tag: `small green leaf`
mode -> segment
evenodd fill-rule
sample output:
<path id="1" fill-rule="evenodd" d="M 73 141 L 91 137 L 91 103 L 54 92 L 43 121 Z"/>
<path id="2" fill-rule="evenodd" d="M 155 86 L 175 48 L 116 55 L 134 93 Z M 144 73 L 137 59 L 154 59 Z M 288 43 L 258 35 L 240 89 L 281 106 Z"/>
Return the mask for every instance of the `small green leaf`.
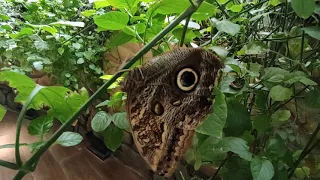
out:
<path id="1" fill-rule="evenodd" d="M 83 58 L 79 58 L 77 61 L 77 64 L 83 64 L 85 62 Z"/>
<path id="2" fill-rule="evenodd" d="M 265 149 L 265 153 L 264 155 L 269 158 L 274 159 L 280 158 L 284 156 L 285 155 L 287 151 L 287 147 L 284 141 L 284 140 L 280 139 L 282 138 L 278 136 L 275 138 L 271 138 L 267 141 Z"/>
<path id="3" fill-rule="evenodd" d="M 31 135 L 43 136 L 45 133 L 49 132 L 51 128 L 53 125 L 53 118 L 48 116 L 42 116 L 35 119 L 34 119 L 29 123 L 28 128 L 28 133 Z"/>
<path id="4" fill-rule="evenodd" d="M 225 166 L 226 168 L 226 170 L 221 172 L 223 180 L 252 180 L 252 176 L 250 172 L 250 166 L 249 162 L 236 156 L 231 157 L 233 158 L 228 158 L 228 159 Z"/>
<path id="5" fill-rule="evenodd" d="M 137 6 L 137 4 L 142 0 L 108 0 L 109 4 L 114 7 L 119 8 L 126 8 L 130 9 L 135 6 Z"/>
<path id="6" fill-rule="evenodd" d="M 4 20 L 5 21 L 9 20 L 10 18 L 10 17 L 4 14 L 0 13 L 0 19 Z"/>
<path id="7" fill-rule="evenodd" d="M 102 8 L 105 7 L 110 6 L 110 3 L 108 1 L 110 0 L 94 0 L 94 5 L 96 9 Z"/>
<path id="8" fill-rule="evenodd" d="M 96 108 L 102 107 L 105 106 L 109 106 L 109 104 L 110 100 L 106 100 L 102 102 L 97 105 Z"/>
<path id="9" fill-rule="evenodd" d="M 109 12 L 102 15 L 97 16 L 94 16 L 94 23 L 98 26 L 106 30 L 120 30 L 126 27 L 127 24 L 129 20 L 129 16 L 125 13 L 116 11 L 111 11 L 113 12 Z"/>
<path id="10" fill-rule="evenodd" d="M 61 145 L 65 147 L 75 146 L 76 145 L 80 143 L 83 139 L 83 138 L 80 134 L 72 132 L 64 132 L 64 133 L 60 135 L 61 136 L 57 139 L 56 143 Z"/>
<path id="11" fill-rule="evenodd" d="M 29 35 L 33 33 L 33 29 L 31 28 L 23 28 L 20 30 L 21 31 L 15 34 L 10 34 L 9 36 L 13 39 L 17 39 L 25 35 Z"/>
<path id="12" fill-rule="evenodd" d="M 118 112 L 112 115 L 112 121 L 114 124 L 114 125 L 123 130 L 125 130 L 129 132 L 131 131 L 130 128 L 130 127 L 127 117 L 127 113 L 125 112 Z"/>
<path id="13" fill-rule="evenodd" d="M 273 6 L 277 6 L 278 5 L 282 3 L 278 0 L 269 0 L 269 4 Z"/>
<path id="14" fill-rule="evenodd" d="M 99 132 L 104 131 L 110 124 L 112 120 L 111 116 L 107 113 L 103 111 L 99 111 L 93 118 L 91 122 L 91 126 L 94 131 Z"/>
<path id="15" fill-rule="evenodd" d="M 215 101 L 213 107 L 213 111 L 207 118 L 196 130 L 196 132 L 197 132 L 215 137 L 221 138 L 222 136 L 223 129 L 225 125 L 227 117 L 227 106 L 224 95 L 220 90 L 216 88 L 214 91 L 215 97 Z"/>
<path id="16" fill-rule="evenodd" d="M 205 20 L 206 19 L 213 16 L 213 15 L 219 11 L 217 7 L 211 3 L 204 1 L 197 10 L 197 11 L 192 14 L 191 18 L 197 21 Z"/>
<path id="17" fill-rule="evenodd" d="M 272 121 L 287 121 L 291 116 L 291 114 L 289 110 L 280 110 L 272 114 L 271 119 L 272 117 Z"/>
<path id="18" fill-rule="evenodd" d="M 89 17 L 95 14 L 96 12 L 97 11 L 92 9 L 90 10 L 86 10 L 80 13 L 84 16 L 87 17 Z"/>
<path id="19" fill-rule="evenodd" d="M 317 90 L 312 90 L 308 92 L 307 93 L 305 97 L 304 102 L 305 103 L 307 107 L 312 108 L 320 108 L 320 90 L 316 89 Z"/>
<path id="20" fill-rule="evenodd" d="M 225 47 L 217 46 L 211 46 L 213 47 L 209 47 L 209 49 L 213 50 L 215 53 L 221 57 L 227 57 L 228 53 L 229 53 L 227 49 Z"/>
<path id="21" fill-rule="evenodd" d="M 63 26 L 81 27 L 84 27 L 85 25 L 86 24 L 82 22 L 66 21 L 61 20 L 53 23 L 48 24 L 50 25 Z"/>
<path id="22" fill-rule="evenodd" d="M 239 155 L 242 158 L 248 161 L 249 161 L 252 159 L 252 155 L 249 151 L 249 146 L 248 146 L 246 141 L 240 138 L 236 137 L 224 137 L 223 139 L 219 141 L 216 145 L 216 149 L 217 149 L 221 148 L 222 150 L 227 152 L 230 151 L 234 153 Z"/>
<path id="23" fill-rule="evenodd" d="M 295 175 L 298 179 L 305 179 L 307 175 L 308 177 L 310 174 L 310 168 L 305 166 L 304 167 L 298 168 L 297 167 L 294 173 Z"/>
<path id="24" fill-rule="evenodd" d="M 114 151 L 121 145 L 124 135 L 122 130 L 116 126 L 112 124 L 111 123 L 109 127 L 105 130 L 103 135 L 104 137 L 104 142 L 107 147 L 112 151 Z"/>
<path id="25" fill-rule="evenodd" d="M 274 168 L 272 164 L 269 160 L 260 158 L 261 157 L 255 156 L 250 163 L 251 175 L 252 173 L 253 180 L 269 180 L 273 178 L 275 171 L 274 173 Z"/>
<path id="26" fill-rule="evenodd" d="M 275 85 L 277 86 L 272 87 L 269 93 L 270 96 L 273 100 L 278 101 L 282 101 L 290 99 L 293 94 L 292 90 L 288 88 L 286 88 L 280 85 Z"/>
<path id="27" fill-rule="evenodd" d="M 257 116 L 253 118 L 253 128 L 257 130 L 259 135 L 262 135 L 264 133 L 270 128 L 271 124 L 271 120 L 270 116 L 264 115 L 265 114 L 261 115 L 257 115 Z"/>
<path id="28" fill-rule="evenodd" d="M 0 122 L 4 117 L 5 115 L 7 110 L 0 104 Z"/>
<path id="29" fill-rule="evenodd" d="M 291 5 L 293 9 L 299 17 L 306 19 L 310 17 L 312 14 L 316 6 L 315 1 L 316 0 L 291 0 Z"/>
<path id="30" fill-rule="evenodd" d="M 108 43 L 106 43 L 106 46 L 111 49 L 115 47 L 119 46 L 128 42 L 134 39 L 134 36 L 128 34 L 122 31 L 118 33 L 119 34 L 114 35 L 111 37 L 110 38 Z"/>
<path id="31" fill-rule="evenodd" d="M 46 25 L 42 25 L 41 28 L 42 29 L 45 31 L 46 31 L 52 34 L 53 35 L 55 35 L 57 31 L 58 30 L 54 27 L 53 27 Z"/>
<path id="32" fill-rule="evenodd" d="M 190 4 L 191 3 L 187 0 L 174 0 L 176 1 L 168 0 L 162 0 L 157 6 L 156 12 L 160 14 L 164 14 L 165 15 L 177 13 L 179 14 L 183 12 Z"/>
<path id="33" fill-rule="evenodd" d="M 234 5 L 229 9 L 233 12 L 240 12 L 242 10 L 243 6 L 241 5 Z"/>
<path id="34" fill-rule="evenodd" d="M 216 28 L 220 31 L 230 34 L 233 36 L 239 32 L 240 30 L 240 26 L 237 24 L 230 22 L 232 21 L 226 20 L 221 20 L 223 21 L 218 21 L 214 24 L 216 24 Z"/>
<path id="35" fill-rule="evenodd" d="M 260 42 L 254 41 L 249 43 L 243 47 L 245 51 L 245 54 L 252 55 L 261 54 L 266 52 L 267 50 L 267 45 L 262 42 Z"/>
<path id="36" fill-rule="evenodd" d="M 284 75 L 282 76 L 286 77 L 291 73 L 288 71 L 280 68 L 274 67 L 269 67 L 267 68 L 266 68 L 262 71 L 264 71 L 264 75 L 262 77 L 263 80 L 268 80 L 273 77 L 277 75 Z"/>
<path id="37" fill-rule="evenodd" d="M 305 33 L 318 40 L 320 40 L 320 27 L 316 26 L 312 26 L 314 27 L 306 27 L 301 29 L 305 31 Z"/>

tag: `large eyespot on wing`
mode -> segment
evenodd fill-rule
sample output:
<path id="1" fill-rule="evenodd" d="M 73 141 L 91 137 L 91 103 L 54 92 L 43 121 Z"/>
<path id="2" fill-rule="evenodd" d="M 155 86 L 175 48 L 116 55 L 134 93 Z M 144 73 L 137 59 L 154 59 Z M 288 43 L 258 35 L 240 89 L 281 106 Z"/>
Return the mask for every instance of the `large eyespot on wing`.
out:
<path id="1" fill-rule="evenodd" d="M 197 72 L 193 69 L 188 67 L 186 68 L 184 68 L 179 71 L 176 78 L 176 83 L 179 89 L 185 92 L 189 92 L 193 90 L 195 88 L 199 81 L 199 76 Z"/>

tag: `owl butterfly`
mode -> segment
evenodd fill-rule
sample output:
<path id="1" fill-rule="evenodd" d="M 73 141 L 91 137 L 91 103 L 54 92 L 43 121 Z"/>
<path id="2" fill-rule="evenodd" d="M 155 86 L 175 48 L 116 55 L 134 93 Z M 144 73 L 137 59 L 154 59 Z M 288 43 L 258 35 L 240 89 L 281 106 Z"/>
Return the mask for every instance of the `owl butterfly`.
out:
<path id="1" fill-rule="evenodd" d="M 174 172 L 179 162 L 184 155 L 186 151 L 192 144 L 193 136 L 197 127 L 211 111 L 213 98 L 212 93 L 218 72 L 224 65 L 213 53 L 199 48 L 179 48 L 156 57 L 143 66 L 130 70 L 123 84 L 123 91 L 127 93 L 127 101 L 126 108 L 134 142 L 140 154 L 149 165 L 154 172 L 161 176 L 170 177 Z"/>

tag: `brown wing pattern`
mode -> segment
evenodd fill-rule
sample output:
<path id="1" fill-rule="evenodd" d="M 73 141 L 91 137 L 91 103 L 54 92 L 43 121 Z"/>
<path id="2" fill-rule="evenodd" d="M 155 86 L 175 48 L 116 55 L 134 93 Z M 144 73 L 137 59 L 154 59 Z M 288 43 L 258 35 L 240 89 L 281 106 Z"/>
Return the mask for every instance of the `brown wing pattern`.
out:
<path id="1" fill-rule="evenodd" d="M 224 66 L 219 59 L 211 53 L 202 49 L 186 48 L 171 51 L 155 58 L 149 63 L 140 68 L 134 68 L 125 79 L 123 91 L 127 92 L 127 111 L 134 141 L 139 152 L 149 165 L 153 171 L 162 176 L 168 177 L 172 175 L 181 159 L 189 147 L 191 146 L 196 127 L 200 124 L 211 110 L 213 97 L 211 96 L 218 70 Z M 191 90 L 187 87 L 193 87 Z"/>

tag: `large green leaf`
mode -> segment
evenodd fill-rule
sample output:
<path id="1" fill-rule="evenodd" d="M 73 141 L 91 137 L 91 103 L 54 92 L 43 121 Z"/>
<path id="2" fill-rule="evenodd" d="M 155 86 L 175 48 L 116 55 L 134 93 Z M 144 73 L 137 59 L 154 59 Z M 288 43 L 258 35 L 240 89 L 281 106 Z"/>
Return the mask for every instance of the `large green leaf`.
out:
<path id="1" fill-rule="evenodd" d="M 282 101 L 290 99 L 290 98 L 293 94 L 293 91 L 291 89 L 287 88 L 284 87 L 280 85 L 275 85 L 277 86 L 272 87 L 269 94 L 272 99 L 276 101 Z"/>
<path id="2" fill-rule="evenodd" d="M 123 130 L 125 130 L 129 132 L 131 131 L 130 128 L 130 127 L 127 117 L 127 113 L 125 112 L 118 112 L 112 115 L 112 121 L 114 124 L 114 125 Z"/>
<path id="3" fill-rule="evenodd" d="M 227 116 L 227 105 L 226 103 L 224 94 L 218 89 L 216 88 L 214 91 L 215 97 L 215 101 L 213 107 L 213 111 L 207 118 L 196 130 L 198 132 L 203 134 L 210 135 L 216 137 L 222 137 L 223 128 L 224 128 L 226 122 Z"/>
<path id="4" fill-rule="evenodd" d="M 234 153 L 239 155 L 242 158 L 248 161 L 249 161 L 252 159 L 252 155 L 249 151 L 249 146 L 248 146 L 246 141 L 240 138 L 236 137 L 226 137 L 224 138 L 216 144 L 216 148 L 227 152 L 230 151 Z"/>
<path id="5" fill-rule="evenodd" d="M 299 17 L 306 19 L 311 16 L 316 6 L 315 1 L 316 0 L 291 0 L 291 4 L 293 9 Z"/>
<path id="6" fill-rule="evenodd" d="M 51 128 L 53 125 L 53 118 L 49 116 L 42 116 L 35 119 L 34 119 L 29 123 L 28 128 L 28 133 L 31 135 L 35 135 L 40 136 L 42 137 L 45 133 L 49 132 Z"/>
<path id="7" fill-rule="evenodd" d="M 84 93 L 85 91 L 80 94 L 72 91 L 67 88 L 59 86 L 50 86 L 40 90 L 40 91 L 34 98 L 28 108 L 32 108 L 36 110 L 41 109 L 44 107 L 48 107 L 47 115 L 53 117 L 57 118 L 63 123 L 77 110 L 82 106 L 88 98 L 88 94 Z M 36 84 L 33 80 L 26 76 L 22 74 L 10 71 L 4 71 L 0 73 L 0 83 L 5 82 L 9 83 L 9 86 L 15 89 L 19 92 L 15 98 L 15 102 L 24 104 L 34 88 L 35 88 Z"/>
<path id="8" fill-rule="evenodd" d="M 316 89 L 317 90 L 312 90 L 308 92 L 307 93 L 304 99 L 304 103 L 305 103 L 307 107 L 314 108 L 320 108 L 320 90 Z"/>
<path id="9" fill-rule="evenodd" d="M 0 122 L 4 117 L 5 115 L 7 110 L 0 104 Z"/>
<path id="10" fill-rule="evenodd" d="M 201 154 L 201 158 L 207 161 L 211 161 L 214 162 L 223 160 L 226 156 L 226 153 L 223 151 L 215 147 L 216 145 L 219 141 L 219 139 L 215 137 L 211 136 L 212 137 L 207 138 L 198 148 L 199 153 Z"/>
<path id="11" fill-rule="evenodd" d="M 306 27 L 301 29 L 304 30 L 306 34 L 307 34 L 316 39 L 320 40 L 320 27 L 318 26 L 315 26 L 311 27 Z"/>
<path id="12" fill-rule="evenodd" d="M 60 135 L 60 136 L 56 141 L 56 143 L 66 147 L 74 146 L 80 143 L 83 139 L 83 138 L 80 134 L 73 132 L 65 132 Z"/>
<path id="13" fill-rule="evenodd" d="M 234 23 L 228 20 L 221 20 L 223 21 L 219 21 L 215 22 L 216 28 L 220 31 L 230 34 L 233 36 L 239 32 L 240 30 L 240 25 Z"/>
<path id="14" fill-rule="evenodd" d="M 228 108 L 227 116 L 226 127 L 224 130 L 226 136 L 240 136 L 247 130 L 251 130 L 252 126 L 250 119 L 250 115 L 246 107 L 235 100 L 231 100 L 227 101 L 227 110 Z"/>
<path id="15" fill-rule="evenodd" d="M 120 146 L 123 139 L 124 135 L 122 130 L 116 126 L 112 124 L 111 123 L 109 127 L 105 130 L 103 134 L 104 140 L 105 145 L 111 150 L 114 151 Z"/>
<path id="16" fill-rule="evenodd" d="M 126 13 L 115 11 L 111 11 L 113 12 L 108 12 L 102 15 L 98 15 L 94 16 L 94 23 L 105 30 L 120 30 L 126 27 L 126 26 L 129 21 L 129 17 Z"/>
<path id="17" fill-rule="evenodd" d="M 99 132 L 104 131 L 110 124 L 112 120 L 111 115 L 110 115 L 107 113 L 103 111 L 98 111 L 100 112 L 97 112 L 95 116 L 93 118 L 91 122 L 91 126 L 94 131 Z"/>
<path id="18" fill-rule="evenodd" d="M 106 46 L 111 49 L 115 47 L 119 46 L 128 42 L 134 39 L 134 36 L 128 34 L 122 31 L 117 34 L 112 36 L 111 38 L 110 36 L 109 42 L 106 43 Z"/>
<path id="19" fill-rule="evenodd" d="M 250 163 L 250 167 L 252 176 L 253 176 L 253 180 L 269 180 L 273 177 L 275 172 L 274 173 L 274 168 L 272 164 L 269 160 L 260 158 L 261 157 L 255 156 Z"/>

